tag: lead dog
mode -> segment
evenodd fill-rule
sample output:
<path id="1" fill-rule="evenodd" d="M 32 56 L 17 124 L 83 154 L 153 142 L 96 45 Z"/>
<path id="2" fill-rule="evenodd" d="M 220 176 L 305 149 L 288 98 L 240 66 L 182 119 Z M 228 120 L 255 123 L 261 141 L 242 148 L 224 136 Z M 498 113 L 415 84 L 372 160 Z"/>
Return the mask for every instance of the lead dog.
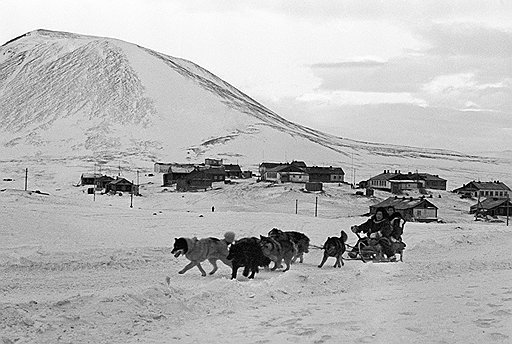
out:
<path id="1" fill-rule="evenodd" d="M 228 246 L 234 241 L 235 235 L 233 232 L 226 232 L 223 239 L 219 239 L 211 237 L 201 239 L 197 239 L 197 237 L 189 238 L 182 237 L 176 238 L 171 252 L 176 258 L 183 254 L 191 262 L 178 272 L 182 274 L 195 266 L 197 266 L 203 276 L 207 276 L 200 263 L 207 260 L 212 264 L 213 270 L 208 274 L 212 275 L 217 271 L 218 267 L 216 263 L 218 259 L 231 268 L 231 261 L 227 259 L 229 253 Z"/>
<path id="2" fill-rule="evenodd" d="M 290 240 L 295 244 L 297 248 L 297 252 L 293 258 L 291 263 L 295 263 L 295 262 L 299 257 L 299 262 L 303 264 L 303 257 L 304 253 L 309 253 L 309 247 L 310 239 L 304 234 L 299 232 L 293 231 L 282 231 L 277 228 L 273 228 L 273 229 L 269 231 L 268 236 L 276 239 L 279 241 Z"/>
<path id="3" fill-rule="evenodd" d="M 326 241 L 323 246 L 324 253 L 322 261 L 318 267 L 321 268 L 326 261 L 328 257 L 335 257 L 336 261 L 333 267 L 340 267 L 344 264 L 342 256 L 346 249 L 345 243 L 348 237 L 344 231 L 341 231 L 340 237 L 328 237 Z"/>

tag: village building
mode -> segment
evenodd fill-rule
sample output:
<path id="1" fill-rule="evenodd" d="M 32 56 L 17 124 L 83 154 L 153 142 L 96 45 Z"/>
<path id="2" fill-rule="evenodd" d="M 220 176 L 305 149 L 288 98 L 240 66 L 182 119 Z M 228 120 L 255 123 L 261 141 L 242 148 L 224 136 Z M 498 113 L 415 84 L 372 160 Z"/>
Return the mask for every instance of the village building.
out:
<path id="1" fill-rule="evenodd" d="M 315 166 L 311 167 L 306 167 L 306 171 L 309 176 L 309 182 L 335 183 L 339 183 L 344 182 L 344 178 L 345 174 L 341 167 L 331 167 L 333 166 L 326 167 L 322 167 Z"/>
<path id="2" fill-rule="evenodd" d="M 138 194 L 138 186 L 135 185 L 131 182 L 124 178 L 119 178 L 112 181 L 105 186 L 105 190 L 107 193 L 110 192 L 114 193 L 121 192 L 125 192 Z"/>
<path id="3" fill-rule="evenodd" d="M 206 158 L 205 161 L 204 165 L 211 166 L 222 166 L 223 164 L 223 159 L 218 159 Z"/>
<path id="4" fill-rule="evenodd" d="M 106 175 L 104 175 L 99 178 L 96 179 L 96 187 L 100 189 L 104 189 L 107 187 L 105 186 L 116 179 Z"/>
<path id="5" fill-rule="evenodd" d="M 307 167 L 304 161 L 293 161 L 290 163 L 283 163 L 265 162 L 261 163 L 259 167 L 259 171 L 258 171 L 262 180 L 265 173 L 268 169 L 272 169 L 281 166 L 293 165 L 293 166 L 304 169 Z"/>
<path id="6" fill-rule="evenodd" d="M 266 169 L 265 173 L 261 177 L 262 180 L 281 183 L 288 182 L 298 182 L 305 183 L 309 181 L 309 177 L 307 173 L 303 169 L 290 164 L 291 165 L 285 164 L 287 165 L 280 165 L 273 168 Z"/>
<path id="7" fill-rule="evenodd" d="M 503 216 L 512 215 L 512 202 L 507 198 L 487 198 L 482 201 L 470 207 L 470 214 L 478 213 L 493 216 Z"/>
<path id="8" fill-rule="evenodd" d="M 399 171 L 396 171 L 393 173 L 388 170 L 384 170 L 383 173 L 380 174 L 370 178 L 367 182 L 367 187 L 375 189 L 387 191 L 391 191 L 391 184 L 390 180 L 399 175 Z"/>
<path id="9" fill-rule="evenodd" d="M 491 198 L 508 198 L 511 190 L 509 187 L 502 182 L 498 181 L 484 182 L 476 181 L 472 181 L 452 191 L 453 192 L 462 195 L 466 197 L 472 197 L 476 198 L 480 197 Z"/>
<path id="10" fill-rule="evenodd" d="M 323 183 L 319 182 L 307 182 L 305 185 L 305 190 L 310 192 L 314 192 L 323 191 Z"/>
<path id="11" fill-rule="evenodd" d="M 212 182 L 217 182 L 224 181 L 226 178 L 226 172 L 224 166 L 220 165 L 221 166 L 215 165 L 212 165 L 204 167 L 199 167 L 199 169 L 204 170 L 207 175 L 209 175 Z"/>
<path id="12" fill-rule="evenodd" d="M 163 186 L 170 186 L 177 182 L 177 180 L 181 179 L 196 169 L 196 165 L 192 164 L 179 164 L 173 163 L 175 164 L 169 164 L 167 171 L 163 173 Z"/>
<path id="13" fill-rule="evenodd" d="M 209 169 L 195 169 L 184 177 L 177 180 L 176 183 L 176 190 L 180 192 L 197 191 L 202 190 L 206 191 L 207 189 L 212 187 L 212 175 L 208 173 Z"/>
<path id="14" fill-rule="evenodd" d="M 97 179 L 101 178 L 104 175 L 97 173 L 85 173 L 81 175 L 81 180 L 80 184 L 83 186 L 84 185 L 95 185 Z"/>
<path id="15" fill-rule="evenodd" d="M 238 164 L 225 164 L 223 165 L 226 175 L 227 178 L 242 178 L 243 176 L 242 170 Z"/>
<path id="16" fill-rule="evenodd" d="M 425 198 L 400 197 L 394 196 L 395 197 L 390 197 L 380 203 L 370 206 L 370 214 L 375 214 L 377 208 L 382 207 L 386 209 L 390 213 L 395 211 L 400 213 L 406 221 L 428 222 L 437 221 L 438 211 L 437 207 Z"/>
<path id="17" fill-rule="evenodd" d="M 384 170 L 384 172 L 367 180 L 367 186 L 372 188 L 399 194 L 407 190 L 427 189 L 446 190 L 446 179 L 440 178 L 439 176 L 426 173 L 415 173 L 409 172 L 405 175 L 398 170 L 393 171 L 388 170 Z"/>

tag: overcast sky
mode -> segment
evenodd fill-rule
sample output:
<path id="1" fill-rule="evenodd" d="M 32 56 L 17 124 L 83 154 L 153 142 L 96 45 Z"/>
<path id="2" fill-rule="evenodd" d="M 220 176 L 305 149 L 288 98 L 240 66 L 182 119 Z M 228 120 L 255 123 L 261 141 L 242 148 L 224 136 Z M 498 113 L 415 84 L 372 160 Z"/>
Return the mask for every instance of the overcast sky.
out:
<path id="1" fill-rule="evenodd" d="M 287 119 L 343 137 L 367 141 L 452 149 L 469 152 L 512 150 L 512 1 L 479 0 L 437 1 L 318 0 L 314 1 L 246 0 L 134 0 L 42 1 L 0 0 L 0 44 L 22 34 L 39 28 L 121 39 L 170 55 L 191 60 L 222 78 Z"/>

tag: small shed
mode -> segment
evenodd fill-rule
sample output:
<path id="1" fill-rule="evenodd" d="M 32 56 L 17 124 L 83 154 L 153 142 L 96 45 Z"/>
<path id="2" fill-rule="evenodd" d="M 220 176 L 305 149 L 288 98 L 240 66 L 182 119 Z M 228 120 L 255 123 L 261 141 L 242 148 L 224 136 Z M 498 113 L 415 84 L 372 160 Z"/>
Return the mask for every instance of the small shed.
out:
<path id="1" fill-rule="evenodd" d="M 323 183 L 319 182 L 307 182 L 306 181 L 305 186 L 306 191 L 322 191 L 323 189 Z"/>
<path id="2" fill-rule="evenodd" d="M 209 170 L 194 170 L 183 178 L 177 180 L 176 185 L 176 190 L 182 192 L 205 190 L 212 187 L 212 180 L 211 175 L 206 172 Z"/>
<path id="3" fill-rule="evenodd" d="M 507 216 L 507 210 L 509 215 L 512 215 L 512 204 L 510 199 L 497 198 L 488 198 L 470 207 L 470 213 L 473 214 L 477 212 L 482 212 L 487 215 L 496 216 L 500 215 L 501 216 Z"/>
<path id="4" fill-rule="evenodd" d="M 398 197 L 390 197 L 380 203 L 370 206 L 370 213 L 375 214 L 377 208 L 383 207 L 390 212 L 396 211 L 400 213 L 406 221 L 428 222 L 437 221 L 438 212 L 438 208 L 433 204 L 424 198 L 402 197 Z"/>

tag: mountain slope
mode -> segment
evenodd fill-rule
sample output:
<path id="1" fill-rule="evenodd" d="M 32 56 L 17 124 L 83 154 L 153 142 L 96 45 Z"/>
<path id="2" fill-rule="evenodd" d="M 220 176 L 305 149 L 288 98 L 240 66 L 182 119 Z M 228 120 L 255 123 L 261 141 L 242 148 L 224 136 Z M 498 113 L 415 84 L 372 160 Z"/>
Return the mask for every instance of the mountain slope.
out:
<path id="1" fill-rule="evenodd" d="M 129 157 L 147 161 L 162 160 L 180 161 L 189 160 L 199 161 L 207 156 L 239 161 L 248 164 L 256 164 L 263 160 L 284 160 L 299 159 L 314 163 L 348 164 L 355 156 L 355 167 L 362 168 L 369 165 L 403 165 L 403 158 L 426 160 L 426 166 L 431 166 L 433 159 L 462 163 L 493 163 L 493 159 L 487 159 L 444 150 L 388 145 L 350 140 L 323 133 L 288 121 L 198 65 L 186 60 L 169 56 L 120 40 L 44 30 L 37 30 L 13 39 L 0 47 L 0 132 L 1 160 L 37 157 L 114 161 Z"/>

